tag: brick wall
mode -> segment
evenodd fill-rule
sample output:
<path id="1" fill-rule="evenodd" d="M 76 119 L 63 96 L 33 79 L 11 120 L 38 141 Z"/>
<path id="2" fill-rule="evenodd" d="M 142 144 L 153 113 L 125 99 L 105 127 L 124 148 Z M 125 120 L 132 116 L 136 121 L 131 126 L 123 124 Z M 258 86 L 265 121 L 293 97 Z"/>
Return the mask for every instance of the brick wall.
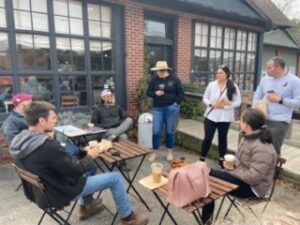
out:
<path id="1" fill-rule="evenodd" d="M 142 76 L 144 71 L 144 26 L 143 9 L 140 4 L 129 3 L 125 5 L 125 63 L 127 92 L 128 102 L 128 113 L 134 113 L 134 104 L 133 99 L 135 87 Z"/>
<path id="2" fill-rule="evenodd" d="M 191 56 L 192 25 L 192 21 L 191 17 L 187 16 L 184 14 L 178 16 L 176 23 L 175 36 L 174 53 L 174 57 L 175 71 L 178 75 L 182 82 L 183 83 L 185 83 L 189 81 L 190 74 Z"/>

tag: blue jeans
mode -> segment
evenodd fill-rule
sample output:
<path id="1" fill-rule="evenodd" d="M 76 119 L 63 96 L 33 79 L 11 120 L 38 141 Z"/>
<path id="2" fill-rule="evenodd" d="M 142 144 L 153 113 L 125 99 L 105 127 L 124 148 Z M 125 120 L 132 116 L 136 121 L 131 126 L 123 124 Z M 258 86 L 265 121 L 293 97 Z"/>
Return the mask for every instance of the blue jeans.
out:
<path id="1" fill-rule="evenodd" d="M 76 146 L 73 144 L 72 144 L 65 142 L 61 142 L 61 144 L 65 145 L 64 147 L 66 152 L 70 155 L 72 156 L 76 156 L 79 155 L 80 151 L 80 149 Z"/>
<path id="2" fill-rule="evenodd" d="M 116 205 L 117 211 L 121 219 L 126 217 L 130 215 L 132 211 L 132 207 L 129 201 L 127 192 L 124 185 L 122 176 L 119 173 L 115 172 L 106 172 L 108 173 L 100 174 L 96 175 L 87 177 L 87 180 L 82 192 L 74 199 L 77 200 L 79 199 L 79 204 L 84 206 L 83 202 L 84 204 L 82 197 L 88 195 L 92 194 L 95 192 L 103 191 L 106 189 L 110 189 L 112 193 L 114 201 Z"/>
<path id="3" fill-rule="evenodd" d="M 177 119 L 179 112 L 179 105 L 178 105 L 174 103 L 174 104 L 164 107 L 154 107 L 153 110 L 153 127 L 152 142 L 152 146 L 153 150 L 158 150 L 160 146 L 160 138 L 163 128 L 165 128 L 166 136 L 166 147 L 171 150 L 174 146 L 174 140 L 175 128 Z"/>

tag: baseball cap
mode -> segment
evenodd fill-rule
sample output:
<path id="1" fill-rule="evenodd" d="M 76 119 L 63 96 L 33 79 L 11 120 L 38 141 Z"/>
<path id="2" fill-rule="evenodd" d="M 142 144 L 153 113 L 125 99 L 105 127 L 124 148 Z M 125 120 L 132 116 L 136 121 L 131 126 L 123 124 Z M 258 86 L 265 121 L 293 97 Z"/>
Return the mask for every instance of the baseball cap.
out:
<path id="1" fill-rule="evenodd" d="M 15 107 L 18 106 L 21 102 L 25 101 L 32 100 L 33 95 L 32 94 L 20 93 L 18 94 L 14 96 L 13 96 L 12 100 L 13 104 Z"/>
<path id="2" fill-rule="evenodd" d="M 101 96 L 102 98 L 106 96 L 107 95 L 111 94 L 111 91 L 109 89 L 105 89 L 101 92 Z"/>

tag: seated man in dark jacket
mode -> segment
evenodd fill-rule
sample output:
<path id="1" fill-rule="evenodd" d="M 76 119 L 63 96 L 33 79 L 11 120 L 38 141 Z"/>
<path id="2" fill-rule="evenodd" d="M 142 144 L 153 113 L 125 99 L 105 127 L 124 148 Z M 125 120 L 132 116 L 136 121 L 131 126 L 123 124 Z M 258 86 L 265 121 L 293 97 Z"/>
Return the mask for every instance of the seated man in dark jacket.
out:
<path id="1" fill-rule="evenodd" d="M 24 118 L 24 110 L 26 106 L 32 102 L 32 97 L 34 97 L 30 94 L 23 93 L 19 93 L 12 98 L 12 101 L 14 106 L 14 110 L 6 119 L 3 123 L 2 127 L 3 133 L 9 144 L 10 144 L 13 138 L 23 130 L 28 128 L 28 126 Z"/>
<path id="2" fill-rule="evenodd" d="M 112 92 L 108 89 L 104 89 L 101 93 L 102 103 L 104 104 L 99 105 L 93 112 L 91 121 L 94 125 L 108 130 L 105 133 L 104 137 L 112 141 L 117 140 L 117 141 L 126 140 L 127 138 L 126 132 L 132 127 L 133 122 L 132 118 L 126 117 L 124 110 L 117 104 L 113 102 L 112 97 Z"/>
<path id="3" fill-rule="evenodd" d="M 25 117 L 30 129 L 23 131 L 14 138 L 10 147 L 10 151 L 15 161 L 20 163 L 22 167 L 39 176 L 45 188 L 45 192 L 51 204 L 57 208 L 61 208 L 67 205 L 70 201 L 79 199 L 80 208 L 79 215 L 81 217 L 89 216 L 102 211 L 103 207 L 102 203 L 93 204 L 89 204 L 85 201 L 84 197 L 106 189 L 110 189 L 112 193 L 120 219 L 119 225 L 143 225 L 147 224 L 148 220 L 146 216 L 138 213 L 133 213 L 131 204 L 128 199 L 128 196 L 121 177 L 119 173 L 111 172 L 87 177 L 83 175 L 88 171 L 95 169 L 95 165 L 93 161 L 99 155 L 99 147 L 94 147 L 89 149 L 86 156 L 79 160 L 67 154 L 59 142 L 45 134 L 52 131 L 57 121 L 55 108 L 51 103 L 37 101 L 30 104 L 25 110 Z"/>

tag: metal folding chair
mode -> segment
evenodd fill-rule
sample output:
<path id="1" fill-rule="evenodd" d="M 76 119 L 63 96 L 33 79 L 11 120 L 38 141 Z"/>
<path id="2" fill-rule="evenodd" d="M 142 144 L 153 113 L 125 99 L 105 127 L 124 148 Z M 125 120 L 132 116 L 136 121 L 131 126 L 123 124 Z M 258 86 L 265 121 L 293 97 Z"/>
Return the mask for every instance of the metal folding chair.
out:
<path id="1" fill-rule="evenodd" d="M 59 224 L 64 225 L 71 225 L 68 221 L 77 203 L 77 201 L 75 201 L 72 205 L 70 210 L 68 211 L 61 209 L 68 215 L 64 218 L 57 212 L 62 210 L 58 209 L 52 206 L 51 205 L 49 201 L 47 196 L 44 191 L 45 189 L 43 184 L 38 176 L 28 171 L 13 164 L 13 166 L 15 169 L 20 178 L 21 178 L 25 194 L 28 199 L 36 204 L 44 211 L 38 223 L 38 225 L 40 225 L 42 222 L 46 214 L 48 215 Z M 32 196 L 32 193 L 28 193 L 27 191 L 29 186 L 30 187 L 34 193 L 39 193 L 41 197 L 43 202 L 43 206 L 37 202 L 35 200 Z"/>
<path id="2" fill-rule="evenodd" d="M 286 159 L 279 157 L 277 160 L 277 164 L 276 164 L 274 176 L 273 181 L 273 183 L 269 192 L 265 198 L 255 199 L 248 199 L 250 198 L 244 199 L 228 195 L 227 197 L 231 203 L 225 214 L 224 218 L 226 218 L 228 214 L 232 207 L 236 208 L 239 213 L 244 217 L 246 216 L 244 214 L 239 207 L 240 206 L 249 210 L 254 216 L 258 217 L 252 207 L 258 204 L 265 203 L 264 207 L 263 208 L 262 213 L 264 213 L 268 205 L 272 198 L 275 188 L 278 178 L 283 169 L 282 166 L 286 163 Z"/>

